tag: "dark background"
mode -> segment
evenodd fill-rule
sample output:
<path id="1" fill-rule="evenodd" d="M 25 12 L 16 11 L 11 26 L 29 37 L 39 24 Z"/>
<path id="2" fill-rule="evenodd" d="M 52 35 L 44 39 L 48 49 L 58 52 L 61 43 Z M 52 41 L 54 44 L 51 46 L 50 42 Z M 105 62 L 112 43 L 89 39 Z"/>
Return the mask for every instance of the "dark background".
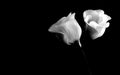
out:
<path id="1" fill-rule="evenodd" d="M 114 18 L 113 14 L 115 9 L 115 7 L 117 7 L 114 2 L 112 3 L 105 1 L 85 1 L 81 0 L 83 1 L 67 1 L 69 2 L 61 1 L 48 1 L 42 2 L 44 1 L 32 2 L 33 1 L 24 2 L 12 3 L 15 4 L 11 7 L 8 7 L 10 14 L 12 13 L 11 17 L 12 16 L 14 15 L 14 22 L 15 26 L 11 25 L 14 27 L 15 31 L 11 31 L 15 33 L 10 35 L 11 37 L 14 41 L 11 40 L 8 44 L 10 45 L 9 49 L 13 49 L 9 51 L 7 51 L 8 55 L 9 53 L 8 62 L 16 66 L 10 66 L 13 68 L 19 68 L 18 72 L 23 73 L 21 72 L 31 73 L 36 74 L 34 73 L 41 74 L 41 73 L 48 74 L 56 74 L 54 75 L 61 74 L 67 74 L 78 75 L 76 74 L 85 75 L 104 75 L 113 74 L 117 71 L 118 61 L 119 50 L 118 47 L 118 42 L 114 38 L 118 39 L 117 38 L 119 37 L 114 35 L 119 34 L 115 28 L 115 26 L 113 23 Z M 76 15 L 75 17 L 82 29 L 82 35 L 80 40 L 81 40 L 82 47 L 80 48 L 77 42 L 69 46 L 65 44 L 62 39 L 56 36 L 58 34 L 48 32 L 49 27 L 56 22 L 61 18 L 68 15 L 70 12 L 74 13 L 75 11 Z M 106 29 L 106 30 L 103 36 L 95 40 L 92 40 L 90 36 L 88 31 L 85 30 L 85 24 L 83 18 L 83 12 L 89 9 L 100 9 L 104 10 L 106 14 L 110 16 L 112 18 L 110 22 L 110 27 Z M 12 35 L 16 36 L 13 39 Z"/>

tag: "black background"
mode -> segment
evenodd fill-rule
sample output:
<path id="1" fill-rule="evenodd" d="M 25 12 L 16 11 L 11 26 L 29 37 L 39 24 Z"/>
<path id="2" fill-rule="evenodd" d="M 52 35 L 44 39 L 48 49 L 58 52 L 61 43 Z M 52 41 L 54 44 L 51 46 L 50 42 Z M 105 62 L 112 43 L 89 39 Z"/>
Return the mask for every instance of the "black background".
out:
<path id="1" fill-rule="evenodd" d="M 12 39 L 16 39 L 13 46 L 9 47 L 13 49 L 11 51 L 7 51 L 11 53 L 10 57 L 6 57 L 11 60 L 10 61 L 15 67 L 11 66 L 14 68 L 19 68 L 18 73 L 20 70 L 20 74 L 22 72 L 31 73 L 36 74 L 34 73 L 41 74 L 41 73 L 48 74 L 56 74 L 54 75 L 61 74 L 67 74 L 78 75 L 76 74 L 85 75 L 103 75 L 114 74 L 116 69 L 118 65 L 118 52 L 119 50 L 117 46 L 119 45 L 115 39 L 113 38 L 118 38 L 119 37 L 115 34 L 119 34 L 115 28 L 115 26 L 113 23 L 114 18 L 113 14 L 117 5 L 114 4 L 116 3 L 112 3 L 105 1 L 85 1 L 81 0 L 83 1 L 67 1 L 69 2 L 61 1 L 47 1 L 43 2 L 43 1 L 34 2 L 30 1 L 26 2 L 19 2 L 11 7 L 11 13 L 14 9 L 14 11 L 13 15 L 16 15 L 15 19 L 19 17 L 19 19 L 15 20 L 15 24 L 17 25 L 16 31 L 18 31 L 15 38 Z M 82 35 L 80 40 L 81 40 L 82 47 L 80 48 L 77 42 L 69 46 L 65 44 L 61 38 L 56 37 L 56 34 L 48 32 L 49 27 L 56 22 L 61 18 L 68 15 L 71 11 L 72 13 L 76 13 L 75 17 L 82 29 Z M 85 29 L 85 24 L 83 18 L 83 12 L 89 9 L 100 9 L 104 10 L 107 15 L 111 16 L 110 27 L 106 29 L 105 34 L 101 37 L 95 40 L 91 39 L 89 34 Z M 120 23 L 116 24 L 117 25 Z M 14 63 L 12 62 L 15 61 Z"/>

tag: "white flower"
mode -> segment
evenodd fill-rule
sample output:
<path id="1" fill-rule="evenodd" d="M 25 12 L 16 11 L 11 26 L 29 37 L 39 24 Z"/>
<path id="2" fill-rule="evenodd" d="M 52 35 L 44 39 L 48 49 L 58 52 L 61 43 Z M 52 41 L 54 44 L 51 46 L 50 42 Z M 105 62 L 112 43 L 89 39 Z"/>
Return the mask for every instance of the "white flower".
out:
<path id="1" fill-rule="evenodd" d="M 105 15 L 103 11 L 95 12 L 97 11 L 92 11 L 90 12 L 85 12 L 83 15 L 85 19 L 85 22 L 90 26 L 96 29 L 100 35 L 103 34 L 104 30 L 105 32 L 105 27 L 106 29 L 109 25 L 109 22 L 106 22 L 111 19 L 109 16 Z"/>

